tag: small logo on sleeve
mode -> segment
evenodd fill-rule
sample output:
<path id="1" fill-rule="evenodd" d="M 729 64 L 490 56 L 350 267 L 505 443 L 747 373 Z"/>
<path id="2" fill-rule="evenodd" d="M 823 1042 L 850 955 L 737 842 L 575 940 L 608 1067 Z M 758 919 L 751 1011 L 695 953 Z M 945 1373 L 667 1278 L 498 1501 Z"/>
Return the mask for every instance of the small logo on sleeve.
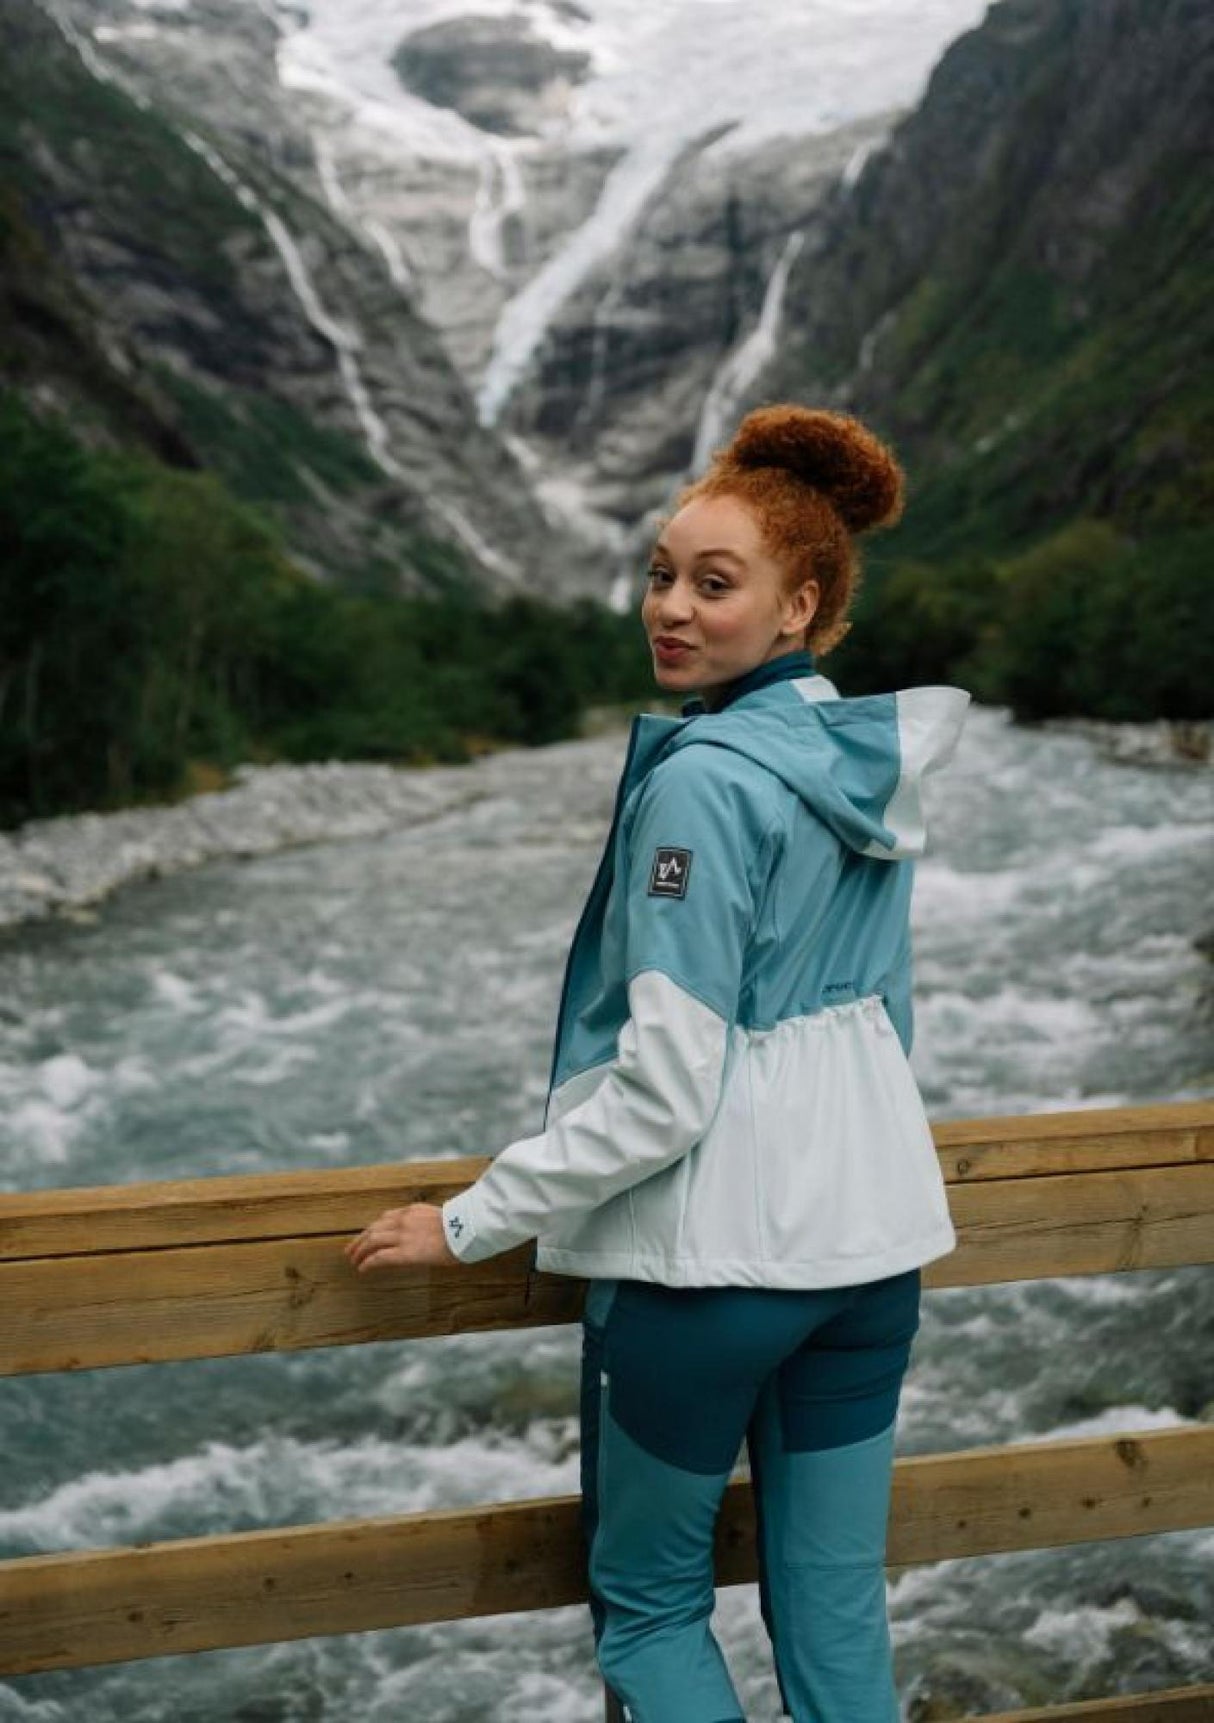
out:
<path id="1" fill-rule="evenodd" d="M 647 894 L 680 898 L 685 897 L 692 855 L 690 850 L 676 847 L 660 846 L 655 851 Z"/>

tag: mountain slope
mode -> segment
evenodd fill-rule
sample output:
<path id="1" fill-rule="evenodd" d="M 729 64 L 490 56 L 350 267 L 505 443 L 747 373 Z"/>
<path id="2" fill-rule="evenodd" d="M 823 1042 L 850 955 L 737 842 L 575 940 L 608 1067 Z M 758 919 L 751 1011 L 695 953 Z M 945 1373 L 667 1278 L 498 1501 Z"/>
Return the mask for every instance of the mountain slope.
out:
<path id="1" fill-rule="evenodd" d="M 754 402 L 788 397 L 853 409 L 893 440 L 911 473 L 905 520 L 871 546 L 870 598 L 895 557 L 948 569 L 963 643 L 979 632 L 995 560 L 1028 554 L 1078 520 L 1112 529 L 1073 543 L 1157 546 L 1211 519 L 1212 197 L 1207 169 L 1214 109 L 1214 14 L 1198 0 L 1001 0 L 945 51 L 912 112 L 873 105 L 890 84 L 889 42 L 873 61 L 850 14 L 815 60 L 812 33 L 788 32 L 779 90 L 806 88 L 804 132 L 770 135 L 727 104 L 696 106 L 698 64 L 657 101 L 688 54 L 677 32 L 699 15 L 681 3 L 637 39 L 635 63 L 582 88 L 609 93 L 611 125 L 569 121 L 567 163 L 549 135 L 506 140 L 401 94 L 388 62 L 388 25 L 460 10 L 453 0 L 371 16 L 322 0 L 310 15 L 232 0 L 190 0 L 165 12 L 120 0 L 56 0 L 78 32 L 71 56 L 59 39 L 55 91 L 10 76 L 0 139 L 15 212 L 91 310 L 96 352 L 182 459 L 214 464 L 241 494 L 275 510 L 312 564 L 412 590 L 441 588 L 470 559 L 490 586 L 634 597 L 653 516 Z M 738 8 L 725 6 L 740 90 L 785 40 L 768 28 L 749 44 Z M 904 33 L 962 18 L 963 0 L 912 12 L 887 0 L 869 2 Z M 32 30 L 31 0 L 13 0 L 0 31 Z M 87 135 L 55 135 L 66 111 L 91 105 Z M 593 0 L 585 19 L 623 18 L 630 0 Z M 476 391 L 501 411 L 495 427 L 476 423 Z M 873 86 L 838 81 L 852 64 Z"/>
<path id="2" fill-rule="evenodd" d="M 822 184 L 853 167 L 922 86 L 940 44 L 980 13 L 983 0 L 820 0 L 770 16 L 738 0 L 675 0 L 657 9 L 640 0 L 529 0 L 486 17 L 460 0 L 397 0 L 377 8 L 320 0 L 304 8 L 273 0 L 53 0 L 109 71 L 164 109 L 179 113 L 233 158 L 290 181 L 366 248 L 377 251 L 474 392 L 482 422 L 499 428 L 564 548 L 563 582 L 622 600 L 640 557 L 627 532 L 667 490 L 700 437 L 727 410 L 738 383 L 730 343 L 774 318 L 785 251 Z M 428 103 L 399 74 L 399 48 L 420 26 L 432 46 L 440 25 L 442 75 Z M 743 374 L 758 353 L 741 354 Z"/>
<path id="3" fill-rule="evenodd" d="M 131 435 L 179 460 L 212 466 L 241 495 L 277 517 L 297 558 L 316 571 L 424 592 L 466 579 L 481 590 L 550 589 L 560 581 L 559 548 L 511 453 L 477 422 L 472 398 L 434 333 L 393 280 L 383 258 L 360 247 L 330 214 L 261 162 L 243 163 L 177 117 L 118 87 L 83 40 L 71 41 L 31 0 L 10 0 L 0 15 L 0 207 L 5 213 L 0 303 L 7 309 L 2 376 L 33 399 L 72 404 L 85 427 L 112 438 Z M 57 285 L 30 297 L 31 273 Z M 40 251 L 50 265 L 44 274 L 29 261 Z M 82 341 L 91 362 L 78 364 Z"/>
<path id="4" fill-rule="evenodd" d="M 884 549 L 939 555 L 966 549 L 1013 550 L 1080 511 L 1142 528 L 1211 518 L 1214 409 L 1208 362 L 1214 347 L 1214 194 L 1208 169 L 1214 138 L 1214 13 L 1198 0 L 999 0 L 982 24 L 946 50 L 923 99 L 834 206 L 793 267 L 786 294 L 787 320 L 778 360 L 763 378 L 764 394 L 826 399 L 871 417 L 906 450 L 917 483 L 914 504 Z"/>

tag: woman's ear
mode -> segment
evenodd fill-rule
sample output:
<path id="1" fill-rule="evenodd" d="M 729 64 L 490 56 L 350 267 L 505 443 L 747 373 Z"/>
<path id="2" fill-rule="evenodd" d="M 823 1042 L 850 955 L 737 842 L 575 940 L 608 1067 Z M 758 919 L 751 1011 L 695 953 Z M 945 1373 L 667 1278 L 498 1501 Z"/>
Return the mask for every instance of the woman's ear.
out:
<path id="1" fill-rule="evenodd" d="M 785 601 L 785 623 L 781 633 L 800 635 L 804 633 L 816 612 L 819 604 L 821 590 L 817 579 L 809 579 L 801 584 Z"/>

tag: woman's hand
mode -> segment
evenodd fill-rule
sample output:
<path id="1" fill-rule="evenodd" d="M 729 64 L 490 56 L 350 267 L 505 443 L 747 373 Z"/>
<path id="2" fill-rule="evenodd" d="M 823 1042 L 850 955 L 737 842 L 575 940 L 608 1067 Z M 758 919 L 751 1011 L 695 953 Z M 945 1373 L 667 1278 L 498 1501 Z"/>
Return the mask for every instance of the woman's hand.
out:
<path id="1" fill-rule="evenodd" d="M 359 1272 L 370 1268 L 412 1266 L 451 1266 L 459 1264 L 460 1259 L 452 1253 L 446 1241 L 440 1207 L 431 1204 L 416 1202 L 402 1207 L 385 1210 L 354 1239 L 343 1247 L 343 1253 Z"/>

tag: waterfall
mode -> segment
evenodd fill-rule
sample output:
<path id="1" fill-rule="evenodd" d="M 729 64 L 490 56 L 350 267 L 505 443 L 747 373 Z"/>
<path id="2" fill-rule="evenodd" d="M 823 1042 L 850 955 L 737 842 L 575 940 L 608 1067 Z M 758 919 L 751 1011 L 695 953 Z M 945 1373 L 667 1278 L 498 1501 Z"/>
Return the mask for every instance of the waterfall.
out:
<path id="1" fill-rule="evenodd" d="M 493 425 L 520 381 L 561 305 L 572 295 L 590 273 L 626 239 L 646 201 L 662 183 L 684 140 L 673 134 L 629 150 L 611 171 L 590 217 L 504 307 L 495 330 L 493 348 L 476 398 L 481 424 Z"/>
<path id="2" fill-rule="evenodd" d="M 526 190 L 515 151 L 505 143 L 494 139 L 480 159 L 480 175 L 473 210 L 468 223 L 469 253 L 482 268 L 499 280 L 504 280 L 509 272 L 502 239 L 508 218 L 519 214 L 526 206 Z"/>
<path id="3" fill-rule="evenodd" d="M 390 453 L 388 428 L 373 407 L 357 360 L 363 344 L 359 333 L 339 321 L 324 307 L 297 243 L 281 217 L 261 200 L 209 143 L 191 131 L 182 132 L 183 139 L 233 193 L 239 202 L 260 220 L 283 265 L 291 288 L 311 327 L 334 349 L 343 386 L 360 426 L 369 455 L 384 473 L 402 479 L 406 473 Z"/>
<path id="4" fill-rule="evenodd" d="M 723 360 L 713 378 L 702 407 L 691 465 L 693 476 L 704 470 L 714 447 L 722 440 L 738 403 L 752 387 L 764 367 L 774 354 L 785 288 L 790 267 L 804 242 L 804 232 L 797 230 L 790 234 L 769 279 L 756 327 Z"/>
<path id="5" fill-rule="evenodd" d="M 118 89 L 142 111 L 150 111 L 152 103 L 138 91 L 132 88 L 103 62 L 92 43 L 76 29 L 69 19 L 62 16 L 56 8 L 50 7 L 47 12 L 66 40 L 76 51 L 87 70 L 100 82 L 109 84 Z"/>
<path id="6" fill-rule="evenodd" d="M 398 243 L 381 222 L 364 219 L 351 203 L 341 182 L 332 142 L 321 134 L 313 131 L 311 140 L 320 183 L 330 212 L 360 241 L 367 241 L 381 254 L 393 283 L 411 303 L 416 286 L 414 276 Z"/>
<path id="7" fill-rule="evenodd" d="M 434 493 L 426 495 L 427 505 L 435 511 L 478 559 L 512 584 L 522 589 L 526 583 L 517 563 L 492 547 L 462 510 L 454 503 Z"/>
<path id="8" fill-rule="evenodd" d="M 879 149 L 883 147 L 886 140 L 882 138 L 874 138 L 859 144 L 853 151 L 845 165 L 840 176 L 840 183 L 844 190 L 850 190 L 857 180 L 868 158 Z"/>
<path id="9" fill-rule="evenodd" d="M 389 429 L 372 404 L 358 359 L 363 347 L 360 333 L 332 316 L 323 303 L 294 236 L 277 212 L 268 206 L 210 143 L 194 132 L 185 129 L 179 134 L 184 142 L 230 190 L 242 207 L 258 218 L 282 262 L 290 286 L 309 324 L 333 348 L 343 388 L 358 421 L 369 455 L 380 470 L 393 479 L 408 479 L 408 472 L 391 453 Z M 511 583 L 520 584 L 523 578 L 517 564 L 491 546 L 457 505 L 429 492 L 425 503 L 472 553 L 477 560 Z M 60 18 L 55 21 L 94 77 L 123 89 L 142 109 L 151 106 L 140 94 L 126 90 L 124 83 L 102 62 L 93 45 Z M 326 196 L 335 214 L 347 221 L 351 212 L 331 157 L 318 150 L 317 162 Z"/>

